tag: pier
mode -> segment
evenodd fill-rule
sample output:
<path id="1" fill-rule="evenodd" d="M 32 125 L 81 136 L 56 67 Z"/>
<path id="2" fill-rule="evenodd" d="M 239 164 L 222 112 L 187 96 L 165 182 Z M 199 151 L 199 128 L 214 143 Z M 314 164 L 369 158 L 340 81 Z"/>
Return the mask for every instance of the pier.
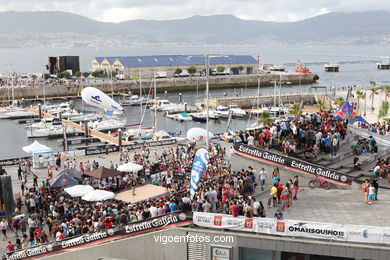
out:
<path id="1" fill-rule="evenodd" d="M 97 79 L 89 79 L 85 81 L 70 81 L 65 84 L 60 84 L 56 83 L 45 85 L 22 87 L 14 86 L 14 95 L 15 99 L 32 100 L 47 98 L 45 99 L 53 98 L 58 99 L 78 97 L 82 89 L 88 86 L 96 87 L 106 93 L 114 93 L 116 94 L 133 92 L 134 93 L 139 93 L 140 80 L 119 80 Z M 214 76 L 209 76 L 209 83 L 210 89 L 225 88 L 256 87 L 260 81 L 261 87 L 272 86 L 274 81 L 280 81 L 280 73 L 269 73 L 267 74 L 262 74 Z M 184 78 L 163 78 L 157 79 L 156 87 L 158 92 L 171 91 L 182 91 L 200 90 L 205 89 L 206 81 L 206 77 L 186 77 Z M 295 73 L 282 73 L 281 80 L 290 82 L 292 84 L 311 84 L 313 81 L 313 74 Z M 0 88 L 0 100 L 6 101 L 11 100 L 10 88 Z M 143 79 L 142 82 L 143 93 L 149 93 L 152 83 L 152 79 Z"/>
<path id="2" fill-rule="evenodd" d="M 216 108 L 220 105 L 227 107 L 232 104 L 235 104 L 242 108 L 251 108 L 257 105 L 257 102 L 260 106 L 262 105 L 266 106 L 273 105 L 276 98 L 276 104 L 280 103 L 279 102 L 279 97 L 276 97 L 273 95 L 261 95 L 259 96 L 255 95 L 250 96 L 228 97 L 213 98 L 209 99 L 209 104 L 211 108 Z M 307 105 L 311 104 L 315 102 L 315 94 L 285 94 L 280 96 L 280 99 L 283 104 L 294 103 L 302 103 Z"/>

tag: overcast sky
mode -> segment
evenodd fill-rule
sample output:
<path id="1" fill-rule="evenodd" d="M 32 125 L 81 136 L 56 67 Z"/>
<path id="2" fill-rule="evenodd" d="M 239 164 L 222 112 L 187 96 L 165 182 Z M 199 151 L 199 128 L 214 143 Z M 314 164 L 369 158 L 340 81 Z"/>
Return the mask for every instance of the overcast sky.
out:
<path id="1" fill-rule="evenodd" d="M 180 18 L 184 18 L 195 15 L 232 14 L 240 18 L 245 19 L 273 21 L 293 21 L 300 20 L 329 12 L 342 12 L 390 10 L 390 0 L 191 0 L 79 0 L 0 0 L 0 11 L 64 11 L 78 14 L 101 21 L 118 22 L 125 20 L 142 19 L 153 19 L 160 20 Z"/>

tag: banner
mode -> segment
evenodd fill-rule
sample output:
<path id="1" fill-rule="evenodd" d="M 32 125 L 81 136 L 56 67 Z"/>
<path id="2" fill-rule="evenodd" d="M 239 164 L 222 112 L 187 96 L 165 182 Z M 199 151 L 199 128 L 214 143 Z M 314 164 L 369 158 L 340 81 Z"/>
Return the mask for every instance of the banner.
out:
<path id="1" fill-rule="evenodd" d="M 234 143 L 234 150 L 237 154 L 254 159 L 263 161 L 267 163 L 274 164 L 286 167 L 290 169 L 313 175 L 317 175 L 327 181 L 333 182 L 340 185 L 348 186 L 352 184 L 353 177 L 342 173 L 307 162 L 293 157 L 289 157 L 264 150 L 251 146 L 246 145 L 242 143 Z"/>
<path id="2" fill-rule="evenodd" d="M 286 236 L 301 237 L 310 238 L 331 240 L 342 241 L 347 241 L 347 235 L 348 231 L 347 229 L 347 225 L 330 223 L 325 223 L 305 221 L 289 220 L 285 221 L 286 225 Z"/>
<path id="3" fill-rule="evenodd" d="M 209 159 L 209 154 L 206 148 L 198 148 L 196 152 L 193 160 L 191 174 L 190 192 L 190 196 L 191 200 L 195 194 L 202 176 L 203 172 L 206 170 Z"/>
<path id="4" fill-rule="evenodd" d="M 124 226 L 118 226 L 110 229 L 106 229 L 98 232 L 89 233 L 59 241 L 56 241 L 30 248 L 16 251 L 12 253 L 5 253 L 2 257 L 3 260 L 11 260 L 26 259 L 34 257 L 57 253 L 74 247 L 78 247 L 116 237 L 121 237 L 130 236 L 143 233 L 161 229 L 170 226 L 188 223 L 192 222 L 192 212 L 190 213 L 174 212 L 161 216 L 131 223 Z"/>
<path id="5" fill-rule="evenodd" d="M 68 157 L 72 157 L 85 156 L 85 150 L 73 150 L 71 151 L 66 151 L 60 152 L 61 157 L 65 158 Z"/>
<path id="6" fill-rule="evenodd" d="M 261 218 L 257 217 L 251 218 L 247 218 L 243 216 L 234 217 L 227 214 L 218 214 L 198 212 L 194 212 L 193 219 L 193 223 L 198 226 L 203 227 L 219 229 L 225 229 L 263 234 L 275 235 L 293 237 L 300 237 L 312 239 L 319 239 L 331 241 L 340 241 L 377 244 L 390 244 L 390 228 L 385 228 L 374 226 L 367 226 L 343 224 L 327 223 L 296 220 L 284 220 L 278 221 L 272 218 Z"/>
<path id="7" fill-rule="evenodd" d="M 21 158 L 16 158 L 6 159 L 0 160 L 0 166 L 3 166 L 16 165 L 20 163 L 21 163 L 21 161 L 31 158 L 29 157 L 19 157 Z"/>

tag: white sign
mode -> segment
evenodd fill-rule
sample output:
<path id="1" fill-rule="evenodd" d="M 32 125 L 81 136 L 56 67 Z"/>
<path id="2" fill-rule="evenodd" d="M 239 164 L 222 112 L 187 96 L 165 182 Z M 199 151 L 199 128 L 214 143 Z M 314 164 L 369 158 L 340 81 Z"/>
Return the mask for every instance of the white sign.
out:
<path id="1" fill-rule="evenodd" d="M 214 260 L 230 260 L 231 258 L 231 248 L 226 247 L 212 246 L 211 247 L 211 259 Z"/>

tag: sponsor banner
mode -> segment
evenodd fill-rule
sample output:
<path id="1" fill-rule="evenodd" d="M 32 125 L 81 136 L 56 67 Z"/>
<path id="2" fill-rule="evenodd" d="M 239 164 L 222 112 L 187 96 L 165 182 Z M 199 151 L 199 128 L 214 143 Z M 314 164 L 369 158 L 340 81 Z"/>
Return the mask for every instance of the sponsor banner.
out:
<path id="1" fill-rule="evenodd" d="M 61 251 L 86 245 L 92 243 L 102 241 L 110 238 L 122 236 L 129 236 L 137 234 L 156 230 L 175 225 L 187 223 L 192 221 L 192 213 L 175 212 L 149 219 L 128 224 L 129 225 L 114 227 L 116 228 L 107 229 L 97 232 L 85 234 L 60 241 L 56 241 L 30 248 L 21 250 L 11 253 L 6 253 L 2 255 L 2 260 L 9 260 L 28 259 L 34 257 L 57 253 Z"/>
<path id="2" fill-rule="evenodd" d="M 383 231 L 381 243 L 385 244 L 390 245 L 390 228 L 388 227 L 383 227 L 382 231 L 383 229 Z"/>
<path id="3" fill-rule="evenodd" d="M 286 220 L 278 221 L 272 218 L 261 218 L 257 217 L 251 218 L 246 218 L 243 216 L 235 217 L 225 214 L 218 214 L 198 212 L 194 212 L 193 219 L 194 224 L 202 227 L 233 230 L 238 231 L 254 232 L 255 233 L 294 237 L 300 237 L 312 239 L 321 239 L 331 241 L 342 241 L 375 244 L 390 244 L 390 228 L 384 227 L 354 225 L 344 224 L 326 223 L 306 221 L 292 220 Z"/>
<path id="4" fill-rule="evenodd" d="M 286 226 L 285 222 L 281 221 L 275 221 L 274 219 L 266 218 L 255 218 L 255 232 L 258 233 L 276 235 L 286 235 Z"/>
<path id="5" fill-rule="evenodd" d="M 206 148 L 198 148 L 196 152 L 193 160 L 191 172 L 190 193 L 190 198 L 193 199 L 204 171 L 206 170 L 209 159 L 209 154 Z"/>
<path id="6" fill-rule="evenodd" d="M 286 225 L 286 235 L 288 236 L 301 237 L 321 239 L 343 241 L 347 241 L 347 236 L 348 232 L 347 225 L 330 223 L 325 223 L 305 221 L 289 220 L 285 221 Z"/>
<path id="7" fill-rule="evenodd" d="M 65 151 L 60 153 L 61 157 L 72 157 L 85 156 L 85 152 L 87 151 L 83 150 L 74 150 L 72 151 Z"/>
<path id="8" fill-rule="evenodd" d="M 255 218 L 233 217 L 231 215 L 219 214 L 213 214 L 198 212 L 194 212 L 193 223 L 199 226 L 206 227 L 232 230 L 252 232 L 256 232 L 255 226 Z"/>
<path id="9" fill-rule="evenodd" d="M 349 242 L 358 242 L 369 243 L 378 244 L 382 243 L 382 236 L 384 236 L 384 232 L 383 228 L 379 227 L 370 226 L 354 225 L 348 225 L 348 229 L 347 240 Z"/>
<path id="10" fill-rule="evenodd" d="M 138 143 L 134 143 L 127 145 L 122 146 L 125 147 L 129 150 L 139 149 L 144 145 L 151 147 L 162 146 L 169 145 L 173 145 L 177 143 L 177 140 L 175 139 L 166 139 L 168 140 L 154 141 L 147 141 Z"/>
<path id="11" fill-rule="evenodd" d="M 93 146 L 85 148 L 85 155 L 89 155 L 100 154 L 114 152 L 119 151 L 119 150 L 118 146 Z"/>
<path id="12" fill-rule="evenodd" d="M 342 185 L 346 186 L 351 185 L 353 179 L 352 176 L 346 175 L 342 173 L 326 168 L 297 159 L 293 157 L 289 157 L 264 150 L 251 146 L 246 145 L 242 143 L 235 143 L 234 146 L 235 153 L 248 157 L 272 164 L 276 164 L 282 166 L 301 172 L 319 176 L 327 181 L 333 182 Z"/>
<path id="13" fill-rule="evenodd" d="M 19 164 L 22 160 L 28 159 L 31 157 L 22 157 L 18 158 L 15 158 L 0 160 L 0 166 L 6 166 L 15 165 Z"/>

